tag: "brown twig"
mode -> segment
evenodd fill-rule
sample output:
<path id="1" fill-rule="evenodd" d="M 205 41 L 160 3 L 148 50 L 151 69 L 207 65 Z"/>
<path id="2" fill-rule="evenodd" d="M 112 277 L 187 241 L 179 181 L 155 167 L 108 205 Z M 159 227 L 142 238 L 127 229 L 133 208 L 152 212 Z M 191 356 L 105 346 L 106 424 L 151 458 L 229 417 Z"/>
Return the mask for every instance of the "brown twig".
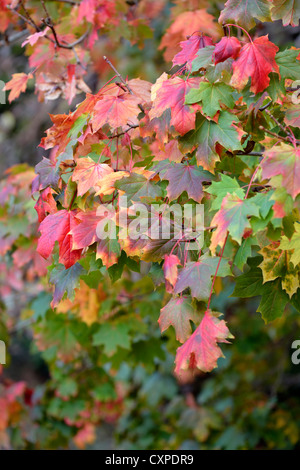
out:
<path id="1" fill-rule="evenodd" d="M 129 92 L 129 93 L 133 95 L 134 93 L 126 81 L 114 66 L 109 59 L 105 56 L 103 56 L 103 58 L 108 64 L 119 78 L 122 82 Z"/>

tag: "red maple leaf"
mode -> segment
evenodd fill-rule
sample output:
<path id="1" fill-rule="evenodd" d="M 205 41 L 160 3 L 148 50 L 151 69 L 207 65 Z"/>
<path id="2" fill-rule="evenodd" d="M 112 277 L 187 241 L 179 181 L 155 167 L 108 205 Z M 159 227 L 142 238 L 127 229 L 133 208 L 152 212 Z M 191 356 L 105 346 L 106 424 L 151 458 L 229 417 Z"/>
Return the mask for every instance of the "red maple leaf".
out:
<path id="1" fill-rule="evenodd" d="M 173 59 L 173 66 L 187 63 L 188 68 L 191 63 L 196 57 L 199 50 L 209 45 L 211 45 L 214 43 L 210 37 L 201 35 L 194 35 L 189 37 L 186 41 L 181 41 L 180 46 L 182 50 L 178 53 L 177 53 Z"/>
<path id="2" fill-rule="evenodd" d="M 44 220 L 47 214 L 49 214 L 53 213 L 57 211 L 57 208 L 56 203 L 54 199 L 52 189 L 49 187 L 42 191 L 34 207 L 37 212 L 38 216 L 38 219 L 40 223 Z"/>
<path id="3" fill-rule="evenodd" d="M 77 262 L 79 258 L 80 260 L 82 249 L 73 249 L 73 241 L 70 232 L 78 222 L 75 217 L 76 211 L 61 210 L 61 211 L 48 215 L 42 222 L 39 227 L 41 235 L 38 241 L 38 245 L 37 249 L 38 253 L 46 259 L 49 257 L 53 250 L 55 242 L 57 241 L 59 245 L 59 262 L 65 265 L 66 270 Z"/>
<path id="4" fill-rule="evenodd" d="M 240 90 L 244 88 L 247 83 L 249 78 L 251 78 L 251 85 L 250 90 L 256 94 L 268 87 L 270 81 L 269 74 L 271 71 L 279 73 L 279 68 L 275 61 L 275 56 L 279 48 L 274 44 L 268 40 L 268 35 L 262 36 L 246 44 L 241 50 L 238 58 L 233 64 L 233 70 L 234 72 L 231 81 L 231 85 Z"/>
<path id="5" fill-rule="evenodd" d="M 215 64 L 217 64 L 224 61 L 229 58 L 237 59 L 235 58 L 237 58 L 241 48 L 241 45 L 238 39 L 234 37 L 223 37 L 220 42 L 217 43 L 214 50 Z"/>
<path id="6" fill-rule="evenodd" d="M 149 114 L 151 119 L 160 117 L 167 109 L 171 109 L 171 119 L 170 124 L 174 126 L 175 130 L 182 135 L 195 128 L 195 113 L 189 106 L 185 105 L 185 95 L 193 88 L 198 88 L 201 78 L 193 77 L 186 80 L 176 77 L 168 80 L 164 80 L 156 91 L 156 95 L 153 104 L 153 106 Z"/>
<path id="7" fill-rule="evenodd" d="M 84 212 L 79 212 L 76 216 L 77 222 L 71 229 L 70 234 L 73 240 L 73 249 L 80 250 L 96 242 L 97 244 L 96 259 L 100 258 L 105 266 L 109 267 L 117 262 L 120 252 L 120 245 L 116 239 L 107 232 L 107 238 L 102 239 L 97 235 L 97 230 L 101 221 L 108 221 L 113 218 L 115 214 L 107 208 L 107 211 L 103 211 L 103 215 L 99 214 L 97 209 L 95 210 Z"/>
<path id="8" fill-rule="evenodd" d="M 217 343 L 229 343 L 225 338 L 232 337 L 228 329 L 224 320 L 219 320 L 216 315 L 216 314 L 207 309 L 200 324 L 190 337 L 182 346 L 178 348 L 175 361 L 176 365 L 175 371 L 178 375 L 182 370 L 193 369 L 197 368 L 204 372 L 208 372 L 217 367 L 217 362 L 218 358 L 223 357 L 223 353 Z"/>

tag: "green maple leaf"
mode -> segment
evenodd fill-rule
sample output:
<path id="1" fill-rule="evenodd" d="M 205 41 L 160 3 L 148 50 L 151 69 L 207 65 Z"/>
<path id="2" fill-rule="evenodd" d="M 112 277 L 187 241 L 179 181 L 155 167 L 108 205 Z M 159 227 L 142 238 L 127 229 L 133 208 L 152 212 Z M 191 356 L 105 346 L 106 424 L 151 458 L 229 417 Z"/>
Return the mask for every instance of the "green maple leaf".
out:
<path id="1" fill-rule="evenodd" d="M 234 260 L 234 264 L 241 270 L 242 270 L 247 261 L 248 258 L 251 257 L 252 247 L 253 244 L 255 244 L 255 241 L 251 236 L 243 241 L 241 245 L 237 251 Z"/>
<path id="2" fill-rule="evenodd" d="M 220 16 L 219 21 L 220 24 L 226 23 L 235 22 L 239 25 L 247 29 L 253 28 L 256 24 L 254 18 L 255 18 L 263 22 L 267 21 L 271 21 L 270 12 L 271 2 L 267 0 L 228 0 L 225 5 L 225 7 Z"/>
<path id="3" fill-rule="evenodd" d="M 279 278 L 275 281 L 267 282 L 263 287 L 262 292 L 261 290 L 262 297 L 259 305 L 257 311 L 261 313 L 265 323 L 267 323 L 281 317 L 283 315 L 285 307 L 288 302 L 289 298 L 287 294 L 282 290 L 280 285 L 281 283 Z"/>
<path id="4" fill-rule="evenodd" d="M 119 322 L 115 323 L 105 324 L 100 325 L 97 331 L 93 336 L 93 345 L 95 346 L 104 345 L 103 351 L 107 356 L 111 356 L 116 352 L 118 347 L 129 350 L 131 343 L 131 338 L 129 333 L 131 329 L 131 325 L 127 322 Z"/>
<path id="5" fill-rule="evenodd" d="M 240 139 L 237 131 L 232 125 L 233 123 L 238 121 L 238 118 L 225 111 L 221 112 L 217 123 L 207 119 L 202 115 L 198 115 L 196 123 L 195 129 L 187 133 L 181 140 L 182 150 L 186 152 L 194 146 L 197 146 L 196 158 L 199 165 L 202 165 L 205 170 L 213 171 L 215 166 L 215 162 L 220 160 L 215 147 L 217 142 L 225 148 L 232 151 L 237 150 L 242 150 Z"/>
<path id="6" fill-rule="evenodd" d="M 206 82 L 201 82 L 198 89 L 192 89 L 186 96 L 185 104 L 193 104 L 198 102 L 202 102 L 202 108 L 204 113 L 212 118 L 221 108 L 220 103 L 225 104 L 228 108 L 232 109 L 234 106 L 234 100 L 231 93 L 232 93 L 233 89 L 229 86 L 221 82 L 214 83 Z"/>
<path id="7" fill-rule="evenodd" d="M 129 177 L 125 177 L 115 182 L 115 188 L 124 191 L 126 195 L 130 200 L 135 201 L 139 201 L 146 198 L 149 199 L 154 199 L 163 195 L 162 187 L 161 189 L 160 186 L 156 185 L 144 176 L 139 174 L 132 173 Z"/>
<path id="8" fill-rule="evenodd" d="M 60 264 L 51 271 L 50 279 L 50 283 L 55 284 L 55 289 L 53 299 L 51 306 L 53 309 L 59 303 L 66 291 L 68 297 L 71 298 L 74 296 L 74 289 L 79 286 L 79 281 L 80 275 L 86 272 L 80 264 L 77 263 L 67 269 L 62 265 Z"/>
<path id="9" fill-rule="evenodd" d="M 245 194 L 245 192 L 240 186 L 236 178 L 233 178 L 225 174 L 221 174 L 221 181 L 213 181 L 211 185 L 206 189 L 206 192 L 217 197 L 212 201 L 211 210 L 216 210 L 220 209 L 223 199 L 228 193 L 232 194 L 235 193 L 238 197 L 243 198 Z"/>
<path id="10" fill-rule="evenodd" d="M 281 78 L 290 78 L 297 81 L 300 77 L 300 62 L 297 58 L 299 55 L 299 50 L 288 49 L 277 53 L 275 59 L 276 62 L 279 66 Z"/>
<path id="11" fill-rule="evenodd" d="M 162 310 L 158 321 L 160 326 L 161 332 L 164 332 L 171 324 L 174 328 L 176 333 L 176 339 L 182 343 L 188 339 L 192 332 L 190 321 L 193 321 L 196 325 L 198 322 L 200 317 L 199 314 L 192 304 L 192 297 L 183 296 L 181 297 L 173 297 L 165 306 Z"/>
<path id="12" fill-rule="evenodd" d="M 85 347 L 89 338 L 89 330 L 86 324 L 76 319 L 70 319 L 64 314 L 58 314 L 51 311 L 45 317 L 46 330 L 45 328 L 44 339 L 52 345 L 56 345 L 60 351 L 69 353 L 78 347 L 78 344 L 83 344 Z"/>
<path id="13" fill-rule="evenodd" d="M 263 275 L 262 271 L 258 266 L 262 260 L 262 256 L 260 256 L 249 259 L 248 263 L 250 267 L 249 271 L 243 274 L 236 279 L 236 285 L 232 296 L 234 297 L 249 298 L 258 296 L 262 296 L 261 301 L 257 310 L 257 311 L 261 313 L 264 320 L 267 323 L 281 317 L 284 312 L 284 309 L 289 300 L 288 294 L 282 290 L 280 279 L 263 283 Z"/>
<path id="14" fill-rule="evenodd" d="M 197 56 L 193 61 L 192 64 L 192 72 L 196 72 L 202 68 L 206 68 L 208 65 L 212 64 L 212 55 L 214 51 L 215 46 L 207 46 L 203 48 L 198 51 Z"/>

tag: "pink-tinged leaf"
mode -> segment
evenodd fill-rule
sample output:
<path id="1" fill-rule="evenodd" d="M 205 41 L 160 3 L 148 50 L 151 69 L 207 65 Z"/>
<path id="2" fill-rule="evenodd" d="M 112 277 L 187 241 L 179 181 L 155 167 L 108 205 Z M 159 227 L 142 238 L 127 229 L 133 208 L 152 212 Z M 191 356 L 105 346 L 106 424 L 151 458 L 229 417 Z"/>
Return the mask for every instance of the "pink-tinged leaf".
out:
<path id="1" fill-rule="evenodd" d="M 150 119 L 159 118 L 167 109 L 171 109 L 171 118 L 170 125 L 174 126 L 175 130 L 181 135 L 186 133 L 195 127 L 195 111 L 185 104 L 185 95 L 193 88 L 198 88 L 201 79 L 197 77 L 193 77 L 186 80 L 178 77 L 175 77 L 168 80 L 164 80 L 156 92 L 156 94 L 152 109 L 149 114 Z"/>
<path id="2" fill-rule="evenodd" d="M 182 50 L 176 54 L 173 60 L 173 66 L 178 65 L 182 65 L 188 63 L 185 65 L 189 68 L 192 62 L 197 56 L 198 51 L 203 48 L 209 45 L 213 45 L 213 41 L 210 37 L 199 35 L 191 36 L 185 41 L 180 42 L 180 46 Z"/>
<path id="3" fill-rule="evenodd" d="M 238 39 L 234 37 L 223 37 L 220 42 L 216 44 L 214 52 L 215 64 L 217 64 L 221 62 L 223 62 L 229 58 L 231 58 L 236 59 L 238 56 L 241 49 L 241 45 Z"/>
<path id="4" fill-rule="evenodd" d="M 49 31 L 49 27 L 46 27 L 43 31 L 34 33 L 34 34 L 28 36 L 26 40 L 23 42 L 21 46 L 23 47 L 28 44 L 32 45 L 31 46 L 35 45 L 38 40 L 46 35 Z"/>
<path id="5" fill-rule="evenodd" d="M 89 157 L 78 159 L 77 164 L 72 176 L 73 181 L 77 182 L 78 188 L 78 195 L 81 196 L 93 188 L 100 184 L 102 179 L 109 174 L 114 173 L 112 168 L 109 165 L 101 163 L 96 163 Z"/>
<path id="6" fill-rule="evenodd" d="M 180 272 L 173 293 L 178 294 L 188 288 L 191 290 L 191 295 L 199 300 L 207 300 L 209 296 L 212 284 L 211 277 L 215 274 L 217 266 L 219 265 L 218 276 L 226 276 L 231 274 L 229 266 L 227 261 L 222 258 L 221 262 L 219 257 L 203 255 L 198 261 L 188 262 Z"/>
<path id="7" fill-rule="evenodd" d="M 178 272 L 178 265 L 181 265 L 180 261 L 176 255 L 171 254 L 169 255 L 165 255 L 164 260 L 163 271 L 164 269 L 164 275 L 166 280 L 170 285 L 174 287 L 175 283 L 176 284 Z"/>
<path id="8" fill-rule="evenodd" d="M 281 144 L 272 148 L 264 153 L 265 158 L 261 165 L 263 178 L 271 178 L 277 175 L 282 175 L 282 185 L 291 196 L 295 199 L 300 192 L 300 148 L 295 149 L 295 148 L 282 142 Z"/>
<path id="9" fill-rule="evenodd" d="M 279 73 L 279 68 L 275 60 L 275 56 L 279 48 L 274 44 L 268 40 L 268 35 L 254 39 L 256 40 L 247 44 L 241 49 L 238 59 L 233 64 L 233 75 L 230 84 L 239 90 L 242 90 L 246 85 L 250 77 L 251 79 L 251 85 L 250 90 L 256 94 L 265 90 L 268 86 L 270 82 L 269 73 L 274 72 Z"/>
<path id="10" fill-rule="evenodd" d="M 50 186 L 57 188 L 60 176 L 55 164 L 51 162 L 48 158 L 43 157 L 43 159 L 37 164 L 35 168 L 35 172 L 39 175 L 39 188 L 42 189 L 46 188 Z"/>
<path id="11" fill-rule="evenodd" d="M 220 314 L 207 310 L 199 326 L 190 337 L 182 346 L 178 348 L 175 361 L 176 364 L 175 373 L 179 375 L 184 370 L 197 368 L 203 372 L 209 372 L 217 367 L 217 361 L 220 357 L 224 357 L 222 351 L 217 343 L 228 343 L 227 338 L 233 338 L 229 330 L 226 325 L 225 321 L 217 319 Z"/>
<path id="12" fill-rule="evenodd" d="M 249 215 L 259 216 L 259 207 L 250 200 L 252 199 L 240 199 L 234 192 L 233 194 L 229 194 L 223 199 L 221 208 L 215 215 L 211 222 L 211 226 L 217 226 L 216 230 L 213 232 L 211 240 L 210 250 L 214 255 L 218 245 L 223 246 L 228 232 L 234 240 L 240 243 L 243 235 L 246 228 L 250 228 L 250 223 L 248 219 Z"/>
<path id="13" fill-rule="evenodd" d="M 12 75 L 12 79 L 7 83 L 3 89 L 3 91 L 7 91 L 10 90 L 9 94 L 8 99 L 10 103 L 16 99 L 17 98 L 18 98 L 21 93 L 26 91 L 27 84 L 28 80 L 33 78 L 33 76 L 30 72 L 28 75 L 24 73 L 17 73 Z"/>
<path id="14" fill-rule="evenodd" d="M 169 168 L 166 172 L 163 172 L 162 179 L 170 181 L 167 188 L 168 199 L 171 201 L 178 198 L 185 190 L 189 197 L 200 203 L 203 197 L 203 192 L 202 183 L 211 181 L 211 175 L 206 171 L 202 170 L 196 166 L 190 165 L 179 164 L 175 164 L 174 166 Z"/>
<path id="15" fill-rule="evenodd" d="M 80 259 L 82 250 L 80 249 L 73 249 L 73 241 L 70 232 L 78 223 L 75 217 L 76 211 L 61 210 L 53 214 L 48 215 L 39 226 L 39 230 L 41 235 L 38 241 L 38 245 L 37 249 L 38 253 L 46 259 L 49 257 L 53 250 L 55 242 L 57 241 L 59 245 L 59 262 L 65 265 L 66 270 L 77 262 Z"/>
<path id="16" fill-rule="evenodd" d="M 161 313 L 158 321 L 162 333 L 166 330 L 171 326 L 173 326 L 175 330 L 176 334 L 176 339 L 182 343 L 186 341 L 189 337 L 192 331 L 190 321 L 193 321 L 196 325 L 198 322 L 200 317 L 198 312 L 196 310 L 192 305 L 192 299 L 189 297 L 183 296 L 181 297 L 175 297 L 170 300 L 161 311 Z"/>
<path id="17" fill-rule="evenodd" d="M 115 228 L 115 223 L 114 219 L 115 215 L 114 211 L 109 212 L 109 210 L 103 211 L 103 215 L 97 214 L 97 210 L 90 211 L 76 213 L 76 218 L 77 222 L 70 232 L 73 240 L 73 249 L 78 250 L 85 248 L 90 245 L 97 242 L 96 259 L 100 258 L 105 266 L 108 267 L 116 263 L 120 255 L 121 251 L 119 243 L 112 233 L 107 232 L 107 237 L 103 239 L 99 238 L 97 231 L 101 222 L 106 223 L 111 219 L 111 223 L 110 228 L 113 232 Z"/>
<path id="18" fill-rule="evenodd" d="M 286 113 L 284 118 L 284 122 L 288 125 L 295 127 L 299 127 L 300 129 L 300 104 L 294 104 L 296 105 L 291 105 L 286 109 Z"/>
<path id="19" fill-rule="evenodd" d="M 98 131 L 102 127 L 107 124 L 114 129 L 121 127 L 133 126 L 138 124 L 137 116 L 139 115 L 141 111 L 139 107 L 141 100 L 137 97 L 126 92 L 124 92 L 120 89 L 117 94 L 111 94 L 103 95 L 102 99 L 99 100 L 94 107 L 93 116 L 91 120 L 94 132 Z"/>

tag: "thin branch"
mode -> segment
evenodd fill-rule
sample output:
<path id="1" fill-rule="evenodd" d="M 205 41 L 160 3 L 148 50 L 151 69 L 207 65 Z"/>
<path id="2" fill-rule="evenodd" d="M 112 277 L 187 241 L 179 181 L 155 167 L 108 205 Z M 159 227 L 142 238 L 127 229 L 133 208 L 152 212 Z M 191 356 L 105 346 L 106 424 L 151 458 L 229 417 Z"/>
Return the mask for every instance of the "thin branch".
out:
<path id="1" fill-rule="evenodd" d="M 37 32 L 40 32 L 41 30 L 32 20 L 21 14 L 15 9 L 11 8 L 8 5 L 7 8 L 13 13 L 14 13 L 26 23 L 31 25 L 32 27 L 36 29 Z"/>
<path id="2" fill-rule="evenodd" d="M 133 95 L 134 93 L 126 81 L 122 76 L 117 70 L 111 62 L 106 56 L 103 56 L 103 58 L 108 64 L 119 78 L 122 82 L 129 92 L 129 93 Z"/>
<path id="3" fill-rule="evenodd" d="M 110 139 L 118 138 L 126 134 L 131 130 L 139 127 L 138 123 L 137 125 L 129 125 L 129 128 L 122 132 L 108 137 Z"/>
<path id="4" fill-rule="evenodd" d="M 271 131 L 270 131 L 263 126 L 262 125 L 258 127 L 266 133 L 272 136 L 278 138 L 276 139 L 284 141 L 290 143 L 291 143 L 291 139 L 287 137 L 283 137 Z M 297 142 L 299 142 L 298 140 Z"/>

